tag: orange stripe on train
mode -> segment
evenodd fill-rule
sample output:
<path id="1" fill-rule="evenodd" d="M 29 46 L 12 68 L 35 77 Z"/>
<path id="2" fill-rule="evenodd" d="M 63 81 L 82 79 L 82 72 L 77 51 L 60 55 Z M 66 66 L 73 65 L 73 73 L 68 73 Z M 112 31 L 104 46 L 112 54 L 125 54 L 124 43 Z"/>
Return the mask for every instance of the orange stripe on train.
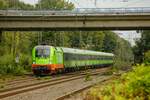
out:
<path id="1" fill-rule="evenodd" d="M 39 66 L 42 67 L 43 66 L 44 67 L 48 67 L 49 70 L 54 70 L 62 68 L 64 68 L 64 65 L 62 64 L 32 64 L 32 68 L 39 67 Z"/>

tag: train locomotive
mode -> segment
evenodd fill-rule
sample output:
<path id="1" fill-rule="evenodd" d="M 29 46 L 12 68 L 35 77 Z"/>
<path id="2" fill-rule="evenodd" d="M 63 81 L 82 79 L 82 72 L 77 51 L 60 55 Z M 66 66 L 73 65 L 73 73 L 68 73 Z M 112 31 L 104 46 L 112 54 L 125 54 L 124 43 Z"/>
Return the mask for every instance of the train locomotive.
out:
<path id="1" fill-rule="evenodd" d="M 57 47 L 46 45 L 37 45 L 39 46 L 35 46 L 32 51 L 32 62 L 33 60 L 32 66 L 32 70 L 35 75 L 48 74 L 55 73 L 63 71 L 67 71 L 72 70 L 89 68 L 90 67 L 94 67 L 109 66 L 113 64 L 113 62 L 114 54 L 111 53 L 99 52 L 88 50 L 75 49 L 71 48 Z"/>

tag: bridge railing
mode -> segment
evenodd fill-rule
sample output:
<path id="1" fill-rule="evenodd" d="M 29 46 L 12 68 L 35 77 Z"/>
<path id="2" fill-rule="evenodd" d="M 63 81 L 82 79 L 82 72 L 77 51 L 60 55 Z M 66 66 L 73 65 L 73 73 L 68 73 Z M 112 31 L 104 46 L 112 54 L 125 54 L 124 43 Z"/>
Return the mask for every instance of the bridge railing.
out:
<path id="1" fill-rule="evenodd" d="M 0 16 L 41 16 L 56 15 L 79 15 L 77 14 L 81 15 L 96 14 L 123 14 L 134 13 L 138 14 L 139 12 L 139 14 L 144 13 L 150 13 L 150 7 L 134 7 L 130 8 L 78 8 L 71 10 L 32 10 L 28 11 L 24 10 L 0 10 Z"/>
<path id="2" fill-rule="evenodd" d="M 149 13 L 150 11 L 150 7 L 132 7 L 128 8 L 79 8 L 75 9 L 75 12 L 92 13 Z"/>

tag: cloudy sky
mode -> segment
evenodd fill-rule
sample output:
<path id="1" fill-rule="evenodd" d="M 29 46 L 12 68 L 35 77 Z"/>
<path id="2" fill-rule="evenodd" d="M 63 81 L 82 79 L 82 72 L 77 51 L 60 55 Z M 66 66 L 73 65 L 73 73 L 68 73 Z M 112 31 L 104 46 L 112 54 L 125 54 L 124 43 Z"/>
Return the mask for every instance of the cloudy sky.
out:
<path id="1" fill-rule="evenodd" d="M 107 8 L 122 7 L 150 7 L 150 0 L 69 0 L 75 3 L 76 7 L 86 7 L 84 8 L 89 7 L 95 8 L 93 7 L 103 8 Z"/>
<path id="2" fill-rule="evenodd" d="M 77 8 L 92 8 L 96 7 L 101 8 L 105 8 L 109 7 L 107 8 L 122 7 L 150 7 L 150 0 L 67 0 L 65 1 L 73 2 Z M 25 2 L 28 3 L 33 4 L 37 3 L 38 0 L 20 0 Z"/>
<path id="3" fill-rule="evenodd" d="M 33 4 L 37 3 L 38 0 L 21 0 L 19 1 L 24 1 L 26 3 Z"/>

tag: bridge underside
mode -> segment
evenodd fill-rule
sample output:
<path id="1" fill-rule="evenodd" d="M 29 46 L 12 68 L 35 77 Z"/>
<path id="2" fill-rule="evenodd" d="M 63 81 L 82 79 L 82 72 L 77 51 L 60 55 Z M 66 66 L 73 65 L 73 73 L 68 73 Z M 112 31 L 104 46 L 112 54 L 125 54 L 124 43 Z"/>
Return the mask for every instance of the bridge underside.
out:
<path id="1" fill-rule="evenodd" d="M 131 27 L 133 28 L 129 27 L 116 27 L 118 28 L 114 27 L 106 27 L 108 28 L 105 27 L 101 28 L 103 27 L 99 28 L 24 28 L 20 27 L 22 28 L 0 28 L 1 31 L 96 31 L 111 30 L 121 30 L 119 31 L 123 30 L 121 31 L 130 30 L 150 30 L 150 27 Z"/>
<path id="2" fill-rule="evenodd" d="M 146 15 L 105 15 L 85 16 L 0 16 L 0 30 L 3 31 L 56 31 L 74 31 L 78 30 L 85 31 L 107 30 L 149 30 L 150 28 L 150 14 Z"/>

